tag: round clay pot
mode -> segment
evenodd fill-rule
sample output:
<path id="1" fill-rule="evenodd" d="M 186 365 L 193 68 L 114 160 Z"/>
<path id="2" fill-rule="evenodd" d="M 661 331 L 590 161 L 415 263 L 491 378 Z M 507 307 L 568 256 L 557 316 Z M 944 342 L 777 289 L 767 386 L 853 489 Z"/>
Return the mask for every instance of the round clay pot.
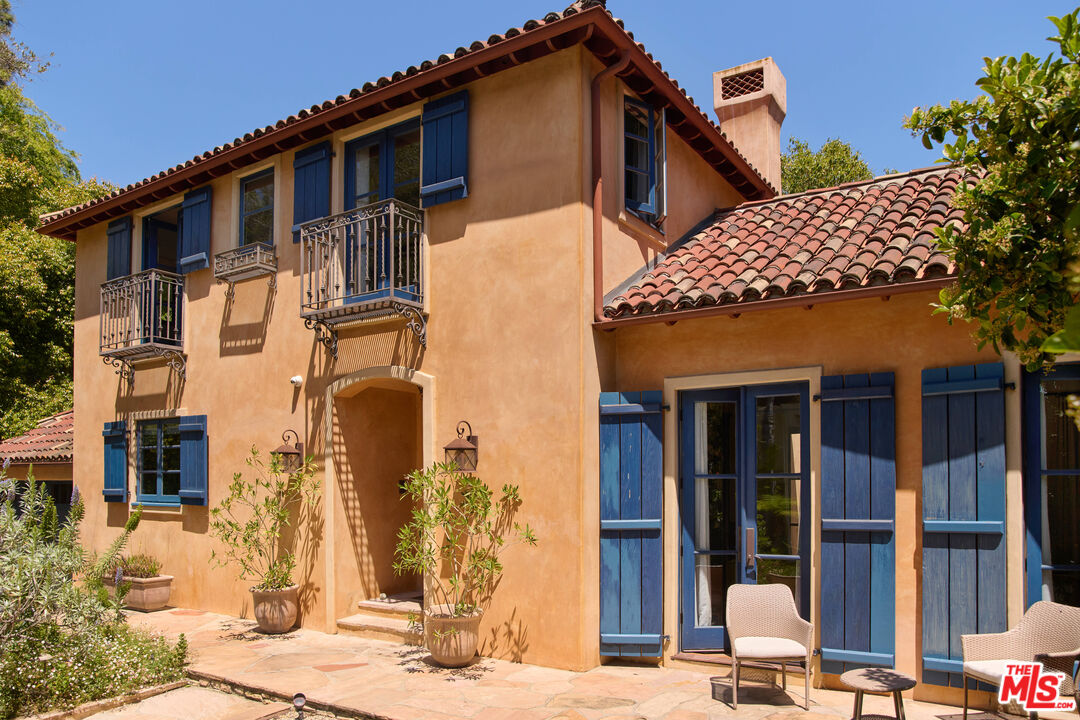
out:
<path id="1" fill-rule="evenodd" d="M 279 590 L 258 590 L 252 587 L 254 613 L 259 629 L 266 633 L 273 634 L 278 634 L 286 632 L 293 628 L 296 623 L 298 608 L 298 585 L 293 585 Z"/>
<path id="2" fill-rule="evenodd" d="M 462 667 L 470 663 L 476 654 L 479 637 L 479 626 L 482 616 L 482 611 L 461 617 L 451 617 L 449 605 L 437 605 L 425 610 L 424 633 L 426 646 L 435 662 L 445 667 Z"/>

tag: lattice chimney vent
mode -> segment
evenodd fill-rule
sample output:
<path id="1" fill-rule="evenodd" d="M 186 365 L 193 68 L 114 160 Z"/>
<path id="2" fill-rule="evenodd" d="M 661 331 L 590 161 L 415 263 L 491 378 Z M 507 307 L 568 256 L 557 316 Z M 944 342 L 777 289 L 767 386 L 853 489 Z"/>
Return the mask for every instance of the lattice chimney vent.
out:
<path id="1" fill-rule="evenodd" d="M 743 73 L 722 78 L 722 99 L 727 100 L 760 91 L 764 89 L 764 73 L 762 68 L 756 68 Z"/>

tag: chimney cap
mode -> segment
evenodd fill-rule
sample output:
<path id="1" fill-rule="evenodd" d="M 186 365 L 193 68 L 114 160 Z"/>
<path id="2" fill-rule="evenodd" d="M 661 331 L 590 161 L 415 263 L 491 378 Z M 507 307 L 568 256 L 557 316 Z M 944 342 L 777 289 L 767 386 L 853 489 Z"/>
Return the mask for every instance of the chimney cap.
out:
<path id="1" fill-rule="evenodd" d="M 768 57 L 718 71 L 713 73 L 714 95 L 714 108 L 719 113 L 720 108 L 758 102 L 770 96 L 781 116 L 786 116 L 786 80 L 772 57 Z"/>

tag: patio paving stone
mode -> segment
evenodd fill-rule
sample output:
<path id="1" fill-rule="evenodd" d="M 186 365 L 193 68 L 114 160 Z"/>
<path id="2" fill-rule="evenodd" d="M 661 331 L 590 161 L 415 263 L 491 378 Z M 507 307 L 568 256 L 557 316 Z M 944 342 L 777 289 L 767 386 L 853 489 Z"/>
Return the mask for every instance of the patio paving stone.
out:
<path id="1" fill-rule="evenodd" d="M 253 621 L 205 612 L 171 608 L 156 613 L 129 613 L 129 623 L 173 637 L 185 632 L 191 653 L 190 669 L 196 678 L 225 682 L 258 693 L 286 698 L 303 691 L 311 701 L 325 703 L 353 714 L 383 717 L 393 720 L 467 718 L 471 720 L 638 720 L 833 720 L 850 717 L 854 694 L 812 687 L 810 712 L 802 710 L 802 677 L 789 677 L 789 693 L 770 683 L 771 673 L 747 673 L 740 689 L 738 711 L 730 707 L 731 688 L 728 668 L 705 669 L 652 667 L 632 664 L 602 666 L 582 673 L 482 658 L 464 668 L 447 669 L 436 666 L 423 648 L 345 635 L 333 635 L 302 629 L 278 636 L 260 634 Z M 955 720 L 961 709 L 904 698 L 909 720 Z M 891 697 L 866 695 L 863 713 L 892 715 Z M 222 720 L 256 720 L 251 718 L 220 716 Z"/>

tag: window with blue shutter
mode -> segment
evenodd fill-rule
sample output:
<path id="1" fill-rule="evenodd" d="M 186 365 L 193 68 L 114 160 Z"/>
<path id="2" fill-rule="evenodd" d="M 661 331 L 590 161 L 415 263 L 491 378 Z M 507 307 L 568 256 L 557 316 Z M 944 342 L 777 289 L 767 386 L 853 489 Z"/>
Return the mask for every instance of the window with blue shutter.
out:
<path id="1" fill-rule="evenodd" d="M 664 109 L 655 110 L 651 106 L 629 97 L 624 97 L 623 129 L 624 191 L 624 206 L 643 220 L 659 228 L 663 224 L 666 214 L 666 126 Z"/>
<path id="2" fill-rule="evenodd" d="M 296 152 L 293 163 L 294 177 L 293 240 L 298 243 L 300 239 L 300 226 L 304 223 L 330 215 L 331 146 L 329 141 L 325 141 Z"/>
<path id="3" fill-rule="evenodd" d="M 960 635 L 1007 631 L 1006 602 L 1004 376 L 1002 363 L 922 370 L 923 499 L 922 641 L 923 683 L 960 686 L 963 658 Z"/>
<path id="4" fill-rule="evenodd" d="M 894 666 L 895 627 L 895 421 L 893 372 L 822 377 L 821 386 L 821 593 L 821 648 L 823 672 L 839 673 L 857 666 L 875 665 L 890 667 Z"/>
<path id="5" fill-rule="evenodd" d="M 103 494 L 106 502 L 127 502 L 127 482 L 128 454 L 126 424 L 123 420 L 116 422 L 106 422 L 102 433 L 104 440 L 104 473 Z"/>
<path id="6" fill-rule="evenodd" d="M 600 393 L 600 654 L 606 656 L 659 657 L 662 651 L 662 392 L 653 391 L 636 393 Z"/>
<path id="7" fill-rule="evenodd" d="M 132 217 L 126 217 L 110 222 L 107 228 L 107 281 L 131 274 Z"/>
<path id="8" fill-rule="evenodd" d="M 212 193 L 210 185 L 188 192 L 184 197 L 181 209 L 180 224 L 180 249 L 179 272 L 185 274 L 201 269 L 209 267 L 212 219 Z"/>
<path id="9" fill-rule="evenodd" d="M 423 144 L 422 176 L 420 192 L 421 206 L 425 208 L 467 197 L 468 155 L 468 93 L 464 90 L 427 103 L 422 110 Z"/>
<path id="10" fill-rule="evenodd" d="M 179 496 L 181 504 L 206 505 L 208 494 L 208 466 L 207 415 L 197 415 L 180 418 L 179 428 L 180 440 L 180 464 L 181 468 Z"/>

